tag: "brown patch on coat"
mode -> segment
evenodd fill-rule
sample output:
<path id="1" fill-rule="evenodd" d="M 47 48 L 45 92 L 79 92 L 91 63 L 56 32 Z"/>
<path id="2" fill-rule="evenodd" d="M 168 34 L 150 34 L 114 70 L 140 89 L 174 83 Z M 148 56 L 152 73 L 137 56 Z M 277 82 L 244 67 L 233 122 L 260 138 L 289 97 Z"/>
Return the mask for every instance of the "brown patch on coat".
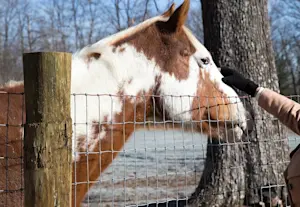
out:
<path id="1" fill-rule="evenodd" d="M 101 54 L 99 53 L 94 52 L 94 53 L 89 54 L 88 58 L 93 58 L 97 60 L 98 59 L 101 57 Z"/>
<path id="2" fill-rule="evenodd" d="M 125 49 L 124 47 L 121 47 L 114 45 L 112 49 L 112 52 L 115 53 L 117 52 L 117 48 L 118 48 L 118 52 L 122 53 L 123 51 L 124 53 Z"/>
<path id="3" fill-rule="evenodd" d="M 94 135 L 96 138 L 100 132 L 99 127 L 107 130 L 106 136 L 97 143 L 92 151 L 93 153 L 85 155 L 81 154 L 78 162 L 76 162 L 76 178 L 74 172 L 73 174 L 73 182 L 82 183 L 75 186 L 73 184 L 72 192 L 74 196 L 76 190 L 76 198 L 72 197 L 72 205 L 79 205 L 84 198 L 89 189 L 93 186 L 94 181 L 96 181 L 100 175 L 113 161 L 129 138 L 136 127 L 135 122 L 145 122 L 144 117 L 150 115 L 152 106 L 151 103 L 151 98 L 153 91 L 152 90 L 143 95 L 141 91 L 135 98 L 135 103 L 132 102 L 133 98 L 129 96 L 125 96 L 122 98 L 124 105 L 121 113 L 114 116 L 114 120 L 115 124 L 106 123 L 102 124 L 95 122 Z M 73 163 L 73 173 L 75 170 L 75 163 Z M 123 95 L 122 90 L 118 94 Z M 91 181 L 88 186 L 87 181 Z"/>
<path id="4" fill-rule="evenodd" d="M 87 62 L 90 62 L 92 58 L 93 59 L 97 60 L 101 57 L 101 53 L 98 53 L 94 52 L 89 54 L 88 54 L 87 58 Z"/>
<path id="5" fill-rule="evenodd" d="M 122 46 L 119 50 L 120 53 L 124 52 L 125 50 L 124 46 L 123 48 Z"/>
<path id="6" fill-rule="evenodd" d="M 185 1 L 170 17 L 170 19 L 166 22 L 160 21 L 129 37 L 120 40 L 116 42 L 113 46 L 115 47 L 120 46 L 125 43 L 131 44 L 136 48 L 138 52 L 142 52 L 150 60 L 154 59 L 154 60 L 161 69 L 163 71 L 175 76 L 179 80 L 184 80 L 188 78 L 189 72 L 189 64 L 190 56 L 195 53 L 196 50 L 190 41 L 182 28 L 186 20 L 189 7 L 189 1 Z"/>
<path id="7" fill-rule="evenodd" d="M 7 85 L 0 87 L 0 157 L 4 159 L 0 159 L 0 190 L 8 190 L 0 193 L 0 206 L 23 206 L 23 202 L 24 198 L 23 193 L 24 186 L 23 179 L 23 171 L 22 167 L 23 161 L 23 125 L 25 122 L 25 104 L 24 87 L 22 83 L 11 85 Z"/>
<path id="8" fill-rule="evenodd" d="M 193 120 L 198 121 L 202 121 L 196 124 L 199 132 L 211 135 L 214 139 L 219 137 L 220 130 L 225 130 L 225 120 L 230 120 L 231 113 L 230 109 L 231 105 L 227 104 L 229 101 L 226 96 L 226 95 L 219 91 L 214 83 L 209 79 L 209 74 L 205 72 L 203 77 L 199 68 L 199 78 L 198 89 L 195 97 L 192 103 L 192 109 L 193 111 L 192 116 Z M 213 120 L 215 122 L 208 123 Z M 228 129 L 232 127 L 228 126 Z"/>

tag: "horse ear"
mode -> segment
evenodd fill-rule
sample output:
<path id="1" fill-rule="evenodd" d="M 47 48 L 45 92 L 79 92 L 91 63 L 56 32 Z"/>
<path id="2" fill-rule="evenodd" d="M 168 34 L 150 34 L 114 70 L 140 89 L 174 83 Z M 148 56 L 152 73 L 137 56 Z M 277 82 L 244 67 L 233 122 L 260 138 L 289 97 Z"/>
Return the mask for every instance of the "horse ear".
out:
<path id="1" fill-rule="evenodd" d="M 184 25 L 186 20 L 188 16 L 188 13 L 190 5 L 190 0 L 185 0 L 183 4 L 175 10 L 175 12 L 171 15 L 169 19 L 166 23 L 166 29 L 170 32 L 176 32 L 180 30 L 183 25 Z"/>
<path id="2" fill-rule="evenodd" d="M 175 3 L 172 3 L 172 4 L 168 10 L 161 15 L 164 17 L 169 17 L 174 13 L 175 9 Z"/>

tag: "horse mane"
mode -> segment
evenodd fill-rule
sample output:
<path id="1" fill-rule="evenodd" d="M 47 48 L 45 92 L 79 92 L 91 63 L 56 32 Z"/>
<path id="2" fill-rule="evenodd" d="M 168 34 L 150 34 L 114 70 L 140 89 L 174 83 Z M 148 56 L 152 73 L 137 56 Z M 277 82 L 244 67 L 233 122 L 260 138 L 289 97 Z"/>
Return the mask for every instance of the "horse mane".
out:
<path id="1" fill-rule="evenodd" d="M 120 40 L 135 34 L 145 29 L 154 23 L 155 23 L 158 21 L 167 21 L 174 11 L 175 9 L 175 3 L 172 3 L 172 4 L 168 10 L 162 14 L 151 18 L 144 21 L 135 26 L 130 27 L 124 30 L 112 35 L 105 38 L 95 43 L 96 45 L 101 44 L 99 45 L 105 44 L 112 45 Z"/>
<path id="2" fill-rule="evenodd" d="M 96 43 L 94 44 L 98 46 L 99 45 L 105 44 L 112 45 L 122 39 L 124 39 L 137 33 L 145 29 L 155 23 L 159 21 L 166 21 L 170 18 L 159 15 L 161 16 L 156 16 L 147 20 L 144 21 L 139 24 L 128 28 L 124 30 L 114 34 L 105 38 L 104 38 Z"/>
<path id="3" fill-rule="evenodd" d="M 146 20 L 134 26 L 128 28 L 119 32 L 104 38 L 93 44 L 85 47 L 83 48 L 74 54 L 77 56 L 85 57 L 92 53 L 99 53 L 99 48 L 103 47 L 104 46 L 110 46 L 121 40 L 133 35 L 147 28 L 153 24 L 159 21 L 163 21 L 164 22 L 168 21 L 169 17 L 174 9 L 175 4 L 173 3 L 169 9 L 169 10 L 164 13 L 161 15 L 156 16 Z"/>

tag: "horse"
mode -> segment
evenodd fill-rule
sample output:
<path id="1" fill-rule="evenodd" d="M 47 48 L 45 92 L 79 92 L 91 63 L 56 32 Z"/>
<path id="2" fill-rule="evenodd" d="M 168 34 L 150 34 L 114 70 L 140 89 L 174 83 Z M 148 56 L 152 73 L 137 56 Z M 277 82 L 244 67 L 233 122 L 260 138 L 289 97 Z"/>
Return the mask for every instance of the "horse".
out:
<path id="1" fill-rule="evenodd" d="M 244 106 L 234 89 L 223 83 L 220 71 L 214 62 L 210 53 L 195 37 L 185 25 L 190 5 L 190 0 L 185 0 L 176 10 L 174 4 L 163 14 L 148 19 L 141 23 L 102 39 L 75 52 L 72 57 L 71 88 L 71 116 L 73 125 L 72 142 L 72 162 L 73 166 L 72 183 L 72 206 L 80 206 L 88 191 L 116 157 L 133 132 L 138 128 L 137 123 L 143 123 L 151 116 L 160 117 L 164 120 L 193 122 L 197 131 L 215 139 L 231 142 L 241 140 L 244 132 L 247 128 L 246 111 Z M 4 85 L 0 89 L 4 94 L 0 99 L 0 124 L 6 124 L 0 128 L 0 148 L 1 156 L 22 157 L 22 141 L 23 131 L 22 124 L 25 124 L 24 103 L 24 98 L 20 96 L 8 96 L 8 93 L 24 93 L 24 86 L 21 81 Z M 21 187 L 22 180 L 21 159 L 10 159 L 9 163 L 1 163 L 1 173 L 9 177 L 1 176 L 0 180 L 1 188 L 6 188 L 12 192 Z M 15 193 L 5 193 L 6 202 L 15 202 L 17 199 Z M 13 128 L 9 125 L 15 125 L 20 127 Z"/>

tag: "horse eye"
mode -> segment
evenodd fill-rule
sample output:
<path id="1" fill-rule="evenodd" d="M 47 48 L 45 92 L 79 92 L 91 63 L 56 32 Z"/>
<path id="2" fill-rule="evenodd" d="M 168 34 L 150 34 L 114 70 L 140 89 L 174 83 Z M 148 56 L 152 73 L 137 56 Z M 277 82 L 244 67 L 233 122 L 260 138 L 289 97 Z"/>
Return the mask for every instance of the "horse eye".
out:
<path id="1" fill-rule="evenodd" d="M 201 61 L 204 62 L 202 63 L 206 65 L 209 64 L 209 58 L 202 58 Z"/>

